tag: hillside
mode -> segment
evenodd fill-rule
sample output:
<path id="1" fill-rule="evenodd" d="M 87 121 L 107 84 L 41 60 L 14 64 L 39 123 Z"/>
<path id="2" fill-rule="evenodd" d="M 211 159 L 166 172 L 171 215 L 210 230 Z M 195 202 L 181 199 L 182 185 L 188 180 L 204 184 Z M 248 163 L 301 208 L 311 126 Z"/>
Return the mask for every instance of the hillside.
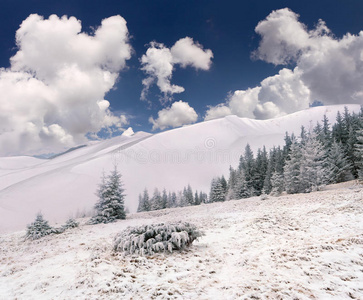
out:
<path id="1" fill-rule="evenodd" d="M 64 221 L 70 216 L 80 216 L 89 214 L 96 200 L 95 192 L 103 171 L 107 173 L 115 163 L 122 174 L 127 194 L 126 204 L 132 213 L 136 210 L 139 193 L 146 187 L 151 190 L 156 186 L 160 189 L 179 190 L 190 183 L 193 189 L 208 192 L 211 180 L 216 175 L 227 174 L 230 165 L 236 166 L 246 144 L 249 143 L 254 151 L 265 145 L 268 149 L 274 146 L 283 145 L 285 132 L 299 134 L 302 125 L 308 129 L 313 127 L 326 114 L 332 124 L 335 119 L 337 111 L 344 111 L 344 105 L 312 108 L 279 118 L 268 120 L 254 120 L 230 116 L 168 131 L 153 135 L 141 132 L 130 136 L 122 136 L 94 143 L 48 160 L 25 157 L 14 157 L 0 158 L 0 233 L 23 228 L 34 219 L 37 212 L 42 211 L 46 218 L 54 222 Z M 348 105 L 349 111 L 359 111 L 360 105 Z"/>
<path id="2" fill-rule="evenodd" d="M 78 228 L 69 230 L 60 235 L 48 236 L 36 241 L 23 241 L 24 231 L 0 235 L 0 299 L 188 299 L 362 299 L 363 265 L 363 187 L 354 181 L 328 187 L 325 191 L 306 194 L 285 195 L 278 198 L 270 197 L 266 200 L 254 198 L 191 207 L 177 208 L 131 215 L 125 220 L 105 225 L 83 225 Z M 113 237 L 128 226 L 178 220 L 191 222 L 206 233 L 186 251 L 172 254 L 159 254 L 149 258 L 119 255 L 112 252 Z"/>

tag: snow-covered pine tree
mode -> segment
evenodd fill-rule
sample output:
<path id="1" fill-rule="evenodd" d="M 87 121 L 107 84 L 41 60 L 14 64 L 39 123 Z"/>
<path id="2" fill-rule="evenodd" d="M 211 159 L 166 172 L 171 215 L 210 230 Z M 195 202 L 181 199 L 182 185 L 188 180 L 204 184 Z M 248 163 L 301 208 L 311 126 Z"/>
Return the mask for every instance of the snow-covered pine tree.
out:
<path id="1" fill-rule="evenodd" d="M 306 130 L 304 126 L 301 126 L 300 138 L 300 142 L 303 146 L 304 145 L 308 137 Z"/>
<path id="2" fill-rule="evenodd" d="M 276 172 L 274 172 L 271 177 L 271 195 L 274 196 L 278 196 L 283 192 L 284 188 L 284 178 L 283 174 Z"/>
<path id="3" fill-rule="evenodd" d="M 325 114 L 322 121 L 323 123 L 322 128 L 323 144 L 326 149 L 328 149 L 330 146 L 332 142 L 332 132 L 331 132 L 329 120 Z"/>
<path id="4" fill-rule="evenodd" d="M 141 194 L 139 194 L 138 199 L 138 205 L 137 212 L 142 212 L 143 210 L 143 205 L 144 207 L 143 202 L 143 198 Z"/>
<path id="5" fill-rule="evenodd" d="M 143 194 L 144 195 L 140 195 L 139 200 L 139 205 L 137 211 L 140 212 L 146 211 L 150 211 L 150 200 L 149 196 L 148 191 L 145 187 Z"/>
<path id="6" fill-rule="evenodd" d="M 198 192 L 196 191 L 194 195 L 194 205 L 200 205 L 201 203 Z"/>
<path id="7" fill-rule="evenodd" d="M 207 194 L 202 192 L 201 190 L 199 194 L 200 203 L 207 203 L 208 201 L 208 196 Z"/>
<path id="8" fill-rule="evenodd" d="M 189 201 L 188 203 L 187 199 L 185 195 L 186 193 L 186 188 L 184 187 L 183 191 L 179 191 L 177 195 L 177 206 L 180 207 L 185 207 L 189 205 Z"/>
<path id="9" fill-rule="evenodd" d="M 229 200 L 237 199 L 237 190 L 236 186 L 237 184 L 237 171 L 235 170 L 230 166 L 230 170 L 229 177 L 227 184 L 227 189 L 226 198 L 227 202 Z"/>
<path id="10" fill-rule="evenodd" d="M 241 155 L 239 170 L 243 170 L 244 179 L 245 183 L 248 193 L 249 197 L 256 195 L 255 185 L 256 185 L 254 181 L 255 180 L 254 176 L 255 170 L 255 161 L 253 152 L 249 144 L 247 144 L 245 148 L 244 156 L 242 157 Z"/>
<path id="11" fill-rule="evenodd" d="M 162 197 L 157 187 L 156 189 L 155 187 L 153 195 L 150 201 L 151 210 L 159 210 L 163 208 Z"/>
<path id="12" fill-rule="evenodd" d="M 162 194 L 162 209 L 166 208 L 167 207 L 168 197 L 167 193 L 165 188 L 164 187 Z"/>
<path id="13" fill-rule="evenodd" d="M 237 199 L 247 198 L 252 196 L 250 192 L 250 190 L 245 179 L 244 171 L 243 169 L 238 172 L 237 176 L 236 191 Z"/>
<path id="14" fill-rule="evenodd" d="M 300 192 L 310 192 L 319 190 L 321 186 L 325 185 L 327 181 L 326 175 L 327 171 L 325 168 L 326 164 L 325 160 L 326 160 L 327 155 L 323 146 L 317 139 L 315 134 L 311 133 L 307 138 L 303 146 L 302 150 L 302 154 L 300 168 Z"/>
<path id="15" fill-rule="evenodd" d="M 38 213 L 34 222 L 27 226 L 27 230 L 26 232 L 25 239 L 29 239 L 34 240 L 50 234 L 54 232 L 53 231 L 52 227 L 48 224 L 48 221 L 44 220 L 42 213 Z"/>
<path id="16" fill-rule="evenodd" d="M 211 184 L 210 197 L 209 196 L 210 202 L 220 202 L 225 201 L 225 191 L 222 184 L 221 180 L 222 179 L 217 177 L 212 180 Z"/>
<path id="17" fill-rule="evenodd" d="M 175 192 L 172 192 L 171 195 L 170 199 L 170 203 L 169 206 L 172 207 L 176 207 L 177 205 L 177 196 Z"/>
<path id="18" fill-rule="evenodd" d="M 125 219 L 126 217 L 124 205 L 124 197 L 125 197 L 123 185 L 121 179 L 121 175 L 118 171 L 116 165 L 111 173 L 107 178 L 102 177 L 102 182 L 97 192 L 99 199 L 95 206 L 96 211 L 96 215 L 90 219 L 89 224 L 107 223 L 115 221 L 117 219 Z"/>
<path id="19" fill-rule="evenodd" d="M 358 130 L 357 131 L 357 142 L 355 145 L 355 156 L 357 157 L 357 161 L 356 164 L 358 168 L 358 175 L 359 179 L 363 180 L 363 105 L 362 107 L 362 114 L 359 119 L 359 125 L 360 129 Z"/>
<path id="20" fill-rule="evenodd" d="M 187 187 L 188 188 L 184 188 L 183 193 L 187 203 L 188 203 L 189 206 L 194 205 L 194 201 L 193 192 L 191 187 L 189 183 Z"/>
<path id="21" fill-rule="evenodd" d="M 263 150 L 259 149 L 258 150 L 255 162 L 255 166 L 253 176 L 253 187 L 256 191 L 256 195 L 261 195 L 264 184 L 264 181 L 266 176 L 268 165 L 268 161 L 267 152 L 265 147 L 264 145 Z"/>
<path id="22" fill-rule="evenodd" d="M 343 144 L 346 140 L 346 136 L 344 123 L 340 111 L 338 111 L 337 114 L 336 118 L 336 122 L 333 126 L 332 131 L 332 136 L 334 140 L 338 143 L 342 143 Z"/>
<path id="23" fill-rule="evenodd" d="M 285 163 L 284 170 L 284 183 L 286 192 L 290 194 L 295 193 L 297 193 L 301 191 L 300 184 L 300 173 L 302 154 L 301 146 L 295 141 L 294 141 L 291 146 L 290 155 L 289 153 L 288 159 Z"/>
<path id="24" fill-rule="evenodd" d="M 344 150 L 341 144 L 334 141 L 331 145 L 328 156 L 327 163 L 327 177 L 328 183 L 337 183 L 342 182 L 354 179 L 351 171 L 352 167 L 345 155 Z"/>

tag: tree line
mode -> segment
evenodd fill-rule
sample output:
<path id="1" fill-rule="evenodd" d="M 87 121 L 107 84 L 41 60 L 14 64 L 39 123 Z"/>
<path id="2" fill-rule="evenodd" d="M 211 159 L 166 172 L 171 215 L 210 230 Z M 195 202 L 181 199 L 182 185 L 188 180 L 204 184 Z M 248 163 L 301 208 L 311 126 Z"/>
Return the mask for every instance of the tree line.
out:
<path id="1" fill-rule="evenodd" d="M 338 112 L 336 118 L 336 123 L 331 127 L 328 119 L 325 114 L 321 123 L 318 122 L 312 130 L 308 131 L 302 125 L 300 136 L 286 133 L 284 147 L 274 147 L 267 152 L 266 148 L 258 149 L 256 157 L 248 144 L 246 145 L 244 153 L 240 158 L 238 168 L 230 167 L 228 181 L 223 176 L 214 178 L 211 183 L 209 202 L 214 202 L 258 196 L 266 194 L 278 195 L 284 191 L 288 193 L 306 193 L 319 190 L 324 185 L 346 181 L 359 178 L 363 179 L 363 105 L 359 113 L 350 113 L 346 106 L 343 114 Z"/>
<path id="2" fill-rule="evenodd" d="M 202 191 L 193 193 L 192 187 L 188 184 L 182 191 L 174 192 L 167 192 L 165 187 L 161 193 L 156 187 L 154 190 L 152 197 L 150 197 L 147 189 L 145 188 L 143 193 L 139 195 L 139 202 L 137 212 L 149 211 L 156 210 L 164 209 L 165 208 L 182 207 L 194 205 L 199 205 L 202 203 L 207 203 L 208 199 L 208 195 Z"/>

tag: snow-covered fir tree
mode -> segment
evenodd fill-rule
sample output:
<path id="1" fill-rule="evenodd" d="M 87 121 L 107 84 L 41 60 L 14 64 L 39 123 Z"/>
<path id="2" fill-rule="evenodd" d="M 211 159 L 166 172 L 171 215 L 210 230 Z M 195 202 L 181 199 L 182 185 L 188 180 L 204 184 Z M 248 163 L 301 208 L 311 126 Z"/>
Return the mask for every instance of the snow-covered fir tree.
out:
<path id="1" fill-rule="evenodd" d="M 294 141 L 291 146 L 290 155 L 289 153 L 288 159 L 285 164 L 284 171 L 284 182 L 285 188 L 287 193 L 297 193 L 301 190 L 300 185 L 301 187 L 300 180 L 301 164 L 302 152 L 300 144 L 299 144 L 295 141 Z"/>
<path id="2" fill-rule="evenodd" d="M 143 194 L 144 195 L 139 195 L 139 203 L 138 207 L 137 212 L 148 211 L 150 211 L 151 208 L 149 195 L 147 190 L 145 187 Z"/>
<path id="3" fill-rule="evenodd" d="M 359 125 L 360 129 L 357 132 L 357 142 L 355 145 L 355 155 L 357 158 L 356 164 L 357 166 L 359 179 L 363 180 L 363 111 L 362 113 L 362 117 L 361 115 L 359 121 Z"/>
<path id="4" fill-rule="evenodd" d="M 315 134 L 310 133 L 305 142 L 302 149 L 302 153 L 300 165 L 300 192 L 309 192 L 319 190 L 321 186 L 325 185 L 327 182 L 326 174 L 327 170 L 325 168 L 326 164 L 325 160 L 327 155 L 322 144 L 317 139 Z"/>
<path id="5" fill-rule="evenodd" d="M 188 183 L 188 185 L 185 189 L 184 187 L 183 193 L 183 197 L 184 195 L 187 204 L 190 205 L 194 205 L 194 201 L 193 192 L 191 187 Z"/>
<path id="6" fill-rule="evenodd" d="M 274 196 L 279 196 L 284 190 L 284 178 L 283 174 L 276 172 L 274 172 L 271 177 L 271 195 Z"/>
<path id="7" fill-rule="evenodd" d="M 28 239 L 34 240 L 50 234 L 53 233 L 52 227 L 49 225 L 48 221 L 44 220 L 42 213 L 38 213 L 34 222 L 27 226 L 27 228 L 25 238 Z"/>
<path id="8" fill-rule="evenodd" d="M 162 197 L 158 189 L 159 188 L 155 188 L 153 194 L 153 195 L 150 201 L 151 210 L 159 210 L 164 208 L 163 205 Z"/>
<path id="9" fill-rule="evenodd" d="M 162 194 L 162 208 L 164 208 L 162 209 L 167 208 L 168 197 L 166 189 L 164 187 Z"/>
<path id="10" fill-rule="evenodd" d="M 89 222 L 91 224 L 103 223 L 107 223 L 112 222 L 118 219 L 125 219 L 126 217 L 124 205 L 124 197 L 125 197 L 123 185 L 121 180 L 121 176 L 116 167 L 114 169 L 111 173 L 106 179 L 103 174 L 102 182 L 99 187 L 97 194 L 99 199 L 97 203 L 95 204 L 96 214 Z"/>
<path id="11" fill-rule="evenodd" d="M 205 192 L 200 191 L 199 196 L 200 203 L 208 203 L 208 197 L 207 193 L 203 193 Z"/>
<path id="12" fill-rule="evenodd" d="M 218 202 L 225 201 L 225 196 L 226 196 L 224 187 L 223 186 L 221 179 L 217 177 L 212 180 L 210 194 L 209 198 L 210 202 Z"/>
<path id="13" fill-rule="evenodd" d="M 347 158 L 344 152 L 344 148 L 341 144 L 334 141 L 331 145 L 329 151 L 327 161 L 327 177 L 328 183 L 337 183 L 342 182 L 353 179 L 352 171 L 352 167 Z"/>
<path id="14" fill-rule="evenodd" d="M 194 195 L 194 205 L 200 205 L 201 203 L 198 192 L 196 191 Z"/>
<path id="15" fill-rule="evenodd" d="M 229 177 L 227 184 L 227 188 L 226 199 L 227 200 L 237 199 L 237 171 L 235 170 L 230 166 L 230 170 Z"/>

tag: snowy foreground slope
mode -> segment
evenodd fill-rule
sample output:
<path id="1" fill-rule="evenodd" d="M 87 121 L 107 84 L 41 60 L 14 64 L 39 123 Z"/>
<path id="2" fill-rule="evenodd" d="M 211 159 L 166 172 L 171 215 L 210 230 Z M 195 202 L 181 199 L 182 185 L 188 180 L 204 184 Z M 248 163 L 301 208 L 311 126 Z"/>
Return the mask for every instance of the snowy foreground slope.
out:
<path id="1" fill-rule="evenodd" d="M 338 111 L 344 112 L 344 105 L 312 108 L 279 118 L 268 120 L 254 120 L 232 116 L 180 128 L 153 135 L 141 132 L 131 136 L 122 136 L 88 145 L 50 160 L 45 160 L 28 157 L 0 157 L 0 232 L 8 232 L 21 229 L 34 220 L 36 214 L 41 211 L 46 219 L 59 222 L 64 221 L 71 216 L 88 215 L 97 199 L 95 193 L 103 171 L 107 174 L 115 163 L 122 174 L 126 192 L 126 205 L 132 212 L 136 211 L 138 195 L 146 187 L 151 192 L 155 188 L 177 191 L 190 184 L 194 190 L 209 192 L 210 184 L 213 177 L 228 174 L 229 165 L 237 166 L 240 155 L 244 152 L 245 145 L 249 143 L 254 151 L 265 145 L 268 149 L 274 146 L 283 145 L 285 132 L 300 134 L 300 125 L 304 125 L 307 130 L 323 119 L 325 113 L 332 124 Z M 350 112 L 359 111 L 360 105 L 347 105 Z"/>
<path id="2" fill-rule="evenodd" d="M 25 231 L 0 235 L 0 299 L 293 299 L 363 299 L 363 186 L 353 182 L 328 187 L 325 191 L 308 194 L 285 195 L 278 198 L 271 197 L 266 200 L 254 198 L 190 207 L 180 208 L 130 215 L 127 220 L 105 225 L 84 225 L 60 235 L 48 236 L 36 241 L 22 241 Z M 159 254 L 149 257 L 124 256 L 112 252 L 113 236 L 128 226 L 178 220 L 192 222 L 205 232 L 205 236 L 196 241 L 186 252 L 168 254 Z"/>

